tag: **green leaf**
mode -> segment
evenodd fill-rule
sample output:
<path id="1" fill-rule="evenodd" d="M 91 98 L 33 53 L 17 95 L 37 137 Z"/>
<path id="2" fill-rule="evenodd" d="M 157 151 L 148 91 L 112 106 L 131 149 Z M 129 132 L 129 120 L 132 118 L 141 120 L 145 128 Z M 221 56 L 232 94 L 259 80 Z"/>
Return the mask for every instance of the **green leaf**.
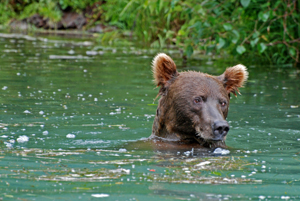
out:
<path id="1" fill-rule="evenodd" d="M 189 29 L 194 28 L 198 29 L 197 30 L 201 28 L 202 24 L 200 21 L 196 21 L 198 22 L 195 22 L 192 26 L 188 27 Z"/>
<path id="2" fill-rule="evenodd" d="M 175 6 L 178 1 L 179 0 L 172 0 L 171 3 L 171 7 L 173 10 Z"/>
<path id="3" fill-rule="evenodd" d="M 254 39 L 259 37 L 260 33 L 260 32 L 257 31 L 253 33 L 252 38 L 254 38 Z"/>
<path id="4" fill-rule="evenodd" d="M 222 176 L 223 175 L 219 172 L 213 171 L 210 173 L 218 176 Z"/>
<path id="5" fill-rule="evenodd" d="M 159 41 L 157 40 L 153 42 L 150 46 L 150 47 L 155 48 L 159 48 L 160 46 Z"/>
<path id="6" fill-rule="evenodd" d="M 228 31 L 232 30 L 232 25 L 229 23 L 224 23 L 223 26 L 226 31 Z"/>
<path id="7" fill-rule="evenodd" d="M 264 13 L 261 11 L 258 15 L 259 19 L 263 21 L 264 22 L 266 22 L 268 19 L 270 15 L 270 12 L 266 12 Z"/>
<path id="8" fill-rule="evenodd" d="M 296 50 L 294 48 L 290 48 L 289 50 L 289 54 L 292 56 L 295 56 L 296 54 Z"/>
<path id="9" fill-rule="evenodd" d="M 246 52 L 246 48 L 244 46 L 240 45 L 241 46 L 237 46 L 236 51 L 240 54 L 244 54 L 242 53 Z"/>
<path id="10" fill-rule="evenodd" d="M 250 41 L 251 46 L 254 47 L 255 47 L 255 46 L 259 40 L 259 38 L 257 38 L 255 39 Z"/>
<path id="11" fill-rule="evenodd" d="M 240 1 L 242 5 L 244 8 L 248 7 L 251 1 L 252 0 L 242 0 Z"/>
<path id="12" fill-rule="evenodd" d="M 231 32 L 233 33 L 233 37 L 231 41 L 232 41 L 232 43 L 236 44 L 239 39 L 240 36 L 238 31 L 234 30 Z"/>
<path id="13" fill-rule="evenodd" d="M 217 44 L 217 49 L 221 49 L 225 44 L 226 42 L 223 38 L 219 38 L 218 45 Z"/>
<path id="14" fill-rule="evenodd" d="M 184 30 L 180 29 L 178 32 L 179 37 L 180 36 L 182 36 L 186 35 L 186 32 Z"/>
<path id="15" fill-rule="evenodd" d="M 258 47 L 259 53 L 262 53 L 266 50 L 267 46 L 263 43 L 259 43 Z"/>
<path id="16" fill-rule="evenodd" d="M 188 45 L 186 49 L 186 54 L 189 58 L 193 53 L 193 47 L 190 45 Z"/>

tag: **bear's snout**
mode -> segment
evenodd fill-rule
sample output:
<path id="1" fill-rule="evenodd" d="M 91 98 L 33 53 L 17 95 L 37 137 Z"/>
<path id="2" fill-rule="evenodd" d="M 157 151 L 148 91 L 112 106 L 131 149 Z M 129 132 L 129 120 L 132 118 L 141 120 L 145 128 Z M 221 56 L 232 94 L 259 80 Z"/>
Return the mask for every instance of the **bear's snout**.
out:
<path id="1" fill-rule="evenodd" d="M 212 126 L 213 133 L 214 135 L 214 139 L 212 140 L 223 140 L 224 138 L 227 134 L 230 128 L 229 127 L 229 123 L 228 125 L 227 121 L 215 121 Z"/>

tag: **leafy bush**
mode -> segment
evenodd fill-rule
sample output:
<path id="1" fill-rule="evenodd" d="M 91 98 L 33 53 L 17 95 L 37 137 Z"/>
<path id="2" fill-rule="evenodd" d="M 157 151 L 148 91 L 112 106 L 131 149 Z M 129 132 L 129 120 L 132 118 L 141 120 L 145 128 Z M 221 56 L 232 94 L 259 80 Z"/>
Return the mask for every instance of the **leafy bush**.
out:
<path id="1" fill-rule="evenodd" d="M 267 58 L 270 62 L 279 63 L 299 62 L 300 25 L 300 4 L 295 0 L 242 0 L 238 1 L 230 0 L 217 1 L 219 0 L 201 1 L 191 0 L 187 1 L 183 0 L 171 0 L 167 1 L 161 0 L 125 0 L 121 1 L 115 0 L 111 0 L 106 3 L 104 9 L 106 14 L 104 19 L 111 24 L 125 30 L 132 30 L 138 38 L 140 40 L 153 46 L 158 46 L 162 47 L 168 44 L 174 44 L 178 47 L 182 48 L 187 56 L 191 56 L 194 51 L 203 51 L 207 54 L 212 53 L 219 53 L 224 50 L 234 55 L 253 56 L 263 56 L 260 58 Z"/>
<path id="2" fill-rule="evenodd" d="M 15 14 L 13 7 L 9 4 L 9 0 L 1 0 L 0 7 L 0 25 L 3 24 L 7 23 L 8 21 L 16 16 L 16 12 Z"/>
<path id="3" fill-rule="evenodd" d="M 16 1 L 8 0 L 1 0 L 0 9 L 0 24 L 7 23 L 10 19 L 14 18 L 23 19 L 31 16 L 35 14 L 39 14 L 44 17 L 47 18 L 53 22 L 57 22 L 61 19 L 62 15 L 62 11 L 69 8 L 77 12 L 81 12 L 87 7 L 100 0 L 20 0 Z"/>
<path id="4" fill-rule="evenodd" d="M 62 13 L 58 5 L 55 1 L 49 0 L 40 0 L 42 1 L 33 2 L 25 6 L 21 13 L 19 18 L 22 19 L 30 16 L 34 14 L 39 14 L 44 17 L 49 19 L 53 22 L 57 22 L 61 19 L 62 15 Z"/>
<path id="5" fill-rule="evenodd" d="M 97 2 L 105 2 L 96 5 L 102 5 L 95 9 L 94 16 L 88 16 L 91 20 L 87 26 L 98 23 L 99 16 L 102 16 L 102 22 L 118 27 L 124 33 L 132 32 L 135 37 L 144 44 L 154 47 L 164 47 L 167 45 L 174 45 L 182 50 L 186 56 L 190 56 L 196 52 L 203 52 L 207 54 L 214 54 L 227 53 L 234 55 L 250 58 L 258 58 L 265 59 L 273 63 L 288 63 L 295 62 L 300 63 L 300 4 L 298 0 L 221 0 L 111 0 L 107 1 L 95 0 L 2 0 L 0 6 L 0 24 L 6 23 L 13 18 L 23 19 L 37 13 L 53 22 L 59 21 L 62 16 L 62 10 L 66 9 L 81 12 L 87 7 L 93 5 Z M 120 37 L 120 31 L 114 31 L 101 38 L 102 41 L 107 40 L 111 41 L 113 37 Z"/>

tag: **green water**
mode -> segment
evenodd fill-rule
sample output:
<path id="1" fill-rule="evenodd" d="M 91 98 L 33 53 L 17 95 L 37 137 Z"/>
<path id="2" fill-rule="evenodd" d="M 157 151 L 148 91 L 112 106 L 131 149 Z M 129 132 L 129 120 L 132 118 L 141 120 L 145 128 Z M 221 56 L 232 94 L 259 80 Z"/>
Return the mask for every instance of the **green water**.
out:
<path id="1" fill-rule="evenodd" d="M 247 65 L 250 76 L 245 88 L 241 89 L 242 96 L 231 98 L 230 110 L 228 118 L 231 128 L 227 138 L 230 154 L 222 156 L 215 156 L 190 150 L 157 151 L 141 140 L 150 136 L 157 102 L 152 102 L 158 91 L 153 85 L 150 64 L 157 51 L 130 47 L 103 47 L 86 40 L 72 40 L 1 34 L 0 41 L 0 148 L 0 199 L 9 200 L 192 200 L 300 200 L 300 112 L 299 77 L 300 71 L 290 66 Z M 224 60 L 213 60 L 203 59 L 191 60 L 184 66 L 177 52 L 167 51 L 174 58 L 179 70 L 195 70 L 217 75 L 222 73 L 227 66 L 237 64 Z"/>

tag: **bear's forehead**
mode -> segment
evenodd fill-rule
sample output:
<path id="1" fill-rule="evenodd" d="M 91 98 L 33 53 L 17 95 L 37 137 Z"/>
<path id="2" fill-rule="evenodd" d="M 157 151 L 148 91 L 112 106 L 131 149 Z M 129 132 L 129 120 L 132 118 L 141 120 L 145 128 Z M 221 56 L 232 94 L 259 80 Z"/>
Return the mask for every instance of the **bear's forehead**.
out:
<path id="1" fill-rule="evenodd" d="M 174 92 L 180 93 L 180 91 L 185 91 L 185 93 L 191 93 L 196 95 L 199 94 L 211 96 L 210 95 L 216 96 L 223 95 L 227 95 L 227 93 L 222 83 L 218 79 L 213 76 L 203 73 L 191 71 L 187 71 L 189 72 L 181 72 L 177 78 L 175 80 L 172 85 Z"/>

